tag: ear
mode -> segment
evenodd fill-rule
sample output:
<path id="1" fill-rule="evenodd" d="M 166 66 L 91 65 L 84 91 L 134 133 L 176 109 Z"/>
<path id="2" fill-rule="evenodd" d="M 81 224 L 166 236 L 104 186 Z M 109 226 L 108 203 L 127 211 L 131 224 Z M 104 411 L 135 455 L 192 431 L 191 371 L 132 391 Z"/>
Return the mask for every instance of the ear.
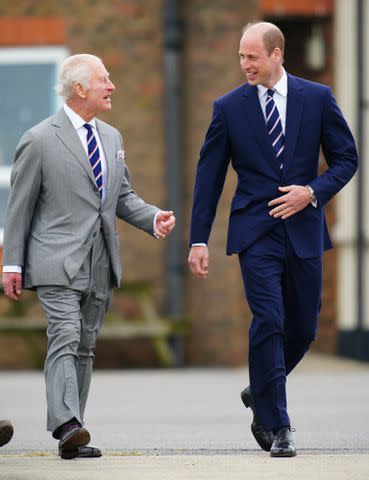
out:
<path id="1" fill-rule="evenodd" d="M 280 48 L 276 47 L 273 51 L 273 55 L 274 55 L 276 60 L 282 60 L 282 52 Z"/>
<path id="2" fill-rule="evenodd" d="M 77 96 L 84 99 L 85 98 L 86 98 L 87 91 L 80 82 L 75 82 L 73 85 L 73 90 L 76 96 Z"/>

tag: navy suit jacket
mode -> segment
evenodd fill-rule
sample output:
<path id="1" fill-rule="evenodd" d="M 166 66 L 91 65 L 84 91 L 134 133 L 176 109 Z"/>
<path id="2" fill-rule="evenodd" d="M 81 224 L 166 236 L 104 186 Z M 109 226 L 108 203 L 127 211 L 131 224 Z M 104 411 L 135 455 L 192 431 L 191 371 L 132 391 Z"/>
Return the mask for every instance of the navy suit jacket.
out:
<path id="1" fill-rule="evenodd" d="M 278 190 L 278 186 L 297 185 L 310 185 L 315 191 L 318 202 L 317 209 L 309 204 L 306 208 L 284 221 L 290 240 L 297 255 L 302 258 L 309 258 L 321 255 L 324 250 L 332 247 L 324 216 L 324 205 L 353 177 L 358 165 L 358 157 L 353 137 L 329 87 L 293 76 L 288 74 L 288 83 L 285 140 L 282 169 L 274 154 L 259 99 L 257 87 L 245 84 L 231 91 L 214 102 L 213 116 L 200 155 L 197 171 L 191 225 L 190 243 L 207 243 L 230 161 L 238 177 L 238 183 L 231 205 L 228 231 L 227 254 L 238 253 L 249 246 L 275 225 L 284 220 L 271 218 L 268 202 L 281 194 Z M 328 167 L 324 173 L 318 176 L 318 168 L 321 147 Z"/>

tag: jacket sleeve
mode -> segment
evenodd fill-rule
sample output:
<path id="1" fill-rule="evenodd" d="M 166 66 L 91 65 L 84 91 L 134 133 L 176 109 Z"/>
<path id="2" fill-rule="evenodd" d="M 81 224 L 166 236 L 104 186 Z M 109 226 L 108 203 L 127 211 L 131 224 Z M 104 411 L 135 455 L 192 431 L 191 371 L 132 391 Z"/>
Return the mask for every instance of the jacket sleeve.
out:
<path id="1" fill-rule="evenodd" d="M 119 194 L 116 210 L 117 217 L 130 224 L 154 236 L 154 227 L 153 223 L 155 215 L 161 210 L 155 206 L 148 204 L 140 197 L 136 193 L 132 188 L 129 171 L 127 166 L 124 162 L 124 174 Z M 123 149 L 123 141 L 119 134 L 121 145 Z"/>
<path id="2" fill-rule="evenodd" d="M 42 169 L 41 168 L 41 155 L 39 145 L 37 139 L 28 131 L 23 136 L 20 141 L 16 150 L 15 159 L 11 174 L 11 188 L 7 204 L 3 246 L 3 265 L 16 265 L 23 266 L 26 248 L 31 225 L 41 186 Z"/>
<path id="3" fill-rule="evenodd" d="M 331 89 L 327 88 L 324 99 L 322 128 L 321 133 L 321 142 L 323 154 L 328 165 L 328 169 L 321 175 L 308 184 L 314 189 L 318 201 L 318 205 L 324 205 L 341 189 L 347 184 L 354 174 L 358 167 L 358 156 L 352 134 L 332 94 Z"/>
<path id="4" fill-rule="evenodd" d="M 155 214 L 161 210 L 153 205 L 148 204 L 140 197 L 135 193 L 131 186 L 129 172 L 127 166 L 125 165 L 125 171 L 124 178 L 122 182 L 119 196 L 116 209 L 116 213 L 117 217 L 134 226 L 152 235 L 154 235 L 153 223 Z"/>
<path id="5" fill-rule="evenodd" d="M 191 221 L 190 246 L 194 243 L 207 243 L 209 238 L 219 199 L 222 192 L 230 159 L 230 148 L 226 120 L 221 105 L 214 101 L 213 114 L 212 119 L 206 135 L 204 143 L 200 152 L 200 156 L 197 169 L 194 192 L 194 197 Z"/>

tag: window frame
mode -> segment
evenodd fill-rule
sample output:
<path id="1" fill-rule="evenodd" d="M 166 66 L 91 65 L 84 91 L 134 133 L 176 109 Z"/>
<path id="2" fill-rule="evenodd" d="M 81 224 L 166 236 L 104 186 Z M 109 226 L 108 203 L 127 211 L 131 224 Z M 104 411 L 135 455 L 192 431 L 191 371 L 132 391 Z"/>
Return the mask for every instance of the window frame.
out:
<path id="1" fill-rule="evenodd" d="M 47 46 L 29 47 L 26 46 L 22 47 L 0 47 L 0 66 L 4 64 L 10 64 L 14 65 L 19 64 L 27 65 L 38 64 L 55 64 L 55 71 L 58 72 L 62 63 L 70 54 L 67 48 L 63 46 L 59 46 L 51 47 Z M 9 187 L 10 185 L 11 166 L 0 166 L 0 187 Z M 55 112 L 63 105 L 63 99 L 56 94 L 53 99 L 53 111 Z M 0 225 L 0 248 L 3 243 L 4 230 L 3 226 Z M 56 85 L 57 77 L 55 74 L 54 85 Z M 1 205 L 0 207 L 6 208 L 6 205 Z"/>

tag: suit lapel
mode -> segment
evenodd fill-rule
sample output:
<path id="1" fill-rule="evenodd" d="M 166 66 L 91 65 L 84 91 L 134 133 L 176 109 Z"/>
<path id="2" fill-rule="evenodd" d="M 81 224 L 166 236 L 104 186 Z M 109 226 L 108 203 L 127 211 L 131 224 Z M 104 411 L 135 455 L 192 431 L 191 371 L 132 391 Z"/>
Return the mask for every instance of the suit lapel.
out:
<path id="1" fill-rule="evenodd" d="M 52 124 L 57 128 L 56 135 L 62 142 L 65 146 L 73 155 L 81 165 L 91 180 L 97 188 L 95 179 L 88 158 L 78 135 L 76 131 L 65 112 L 64 109 L 60 109 L 55 115 L 52 120 Z"/>
<path id="2" fill-rule="evenodd" d="M 109 135 L 104 126 L 99 120 L 96 120 L 96 125 L 101 142 L 104 151 L 107 167 L 107 194 L 110 189 L 112 181 L 115 175 L 115 145 L 111 135 Z"/>
<path id="3" fill-rule="evenodd" d="M 263 151 L 267 160 L 275 171 L 279 172 L 278 163 L 275 156 L 267 129 L 265 120 L 260 103 L 257 87 L 246 84 L 243 96 L 244 99 L 247 103 L 247 107 L 245 110 L 248 117 L 248 124 L 253 132 L 258 142 L 260 147 Z"/>
<path id="4" fill-rule="evenodd" d="M 284 164 L 285 173 L 292 164 L 299 130 L 301 122 L 303 107 L 304 97 L 302 88 L 294 77 L 288 74 L 288 84 L 287 99 L 286 118 L 285 141 Z"/>

